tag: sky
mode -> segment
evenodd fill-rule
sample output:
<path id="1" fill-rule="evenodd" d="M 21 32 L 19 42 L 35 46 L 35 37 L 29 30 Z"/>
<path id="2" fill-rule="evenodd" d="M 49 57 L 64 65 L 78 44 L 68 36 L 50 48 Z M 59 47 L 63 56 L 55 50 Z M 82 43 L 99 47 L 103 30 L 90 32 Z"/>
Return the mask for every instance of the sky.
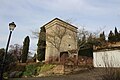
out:
<path id="1" fill-rule="evenodd" d="M 41 26 L 45 24 L 51 20 L 55 18 L 59 18 L 63 20 L 71 22 L 74 26 L 78 27 L 79 29 L 83 27 L 87 30 L 94 32 L 99 30 L 103 31 L 104 29 L 105 33 L 107 33 L 111 30 L 114 30 L 115 27 L 117 27 L 119 31 L 120 29 L 120 0 L 0 0 L 0 33 L 1 31 L 0 38 L 0 48 L 5 48 L 6 46 L 9 33 L 9 23 L 14 22 L 15 22 L 16 26 L 15 30 L 13 31 L 11 40 L 10 45 L 16 44 L 23 45 L 24 38 L 27 36 L 30 36 L 30 50 L 31 52 L 35 52 L 37 45 L 37 39 L 34 39 L 31 31 L 39 31 Z"/>

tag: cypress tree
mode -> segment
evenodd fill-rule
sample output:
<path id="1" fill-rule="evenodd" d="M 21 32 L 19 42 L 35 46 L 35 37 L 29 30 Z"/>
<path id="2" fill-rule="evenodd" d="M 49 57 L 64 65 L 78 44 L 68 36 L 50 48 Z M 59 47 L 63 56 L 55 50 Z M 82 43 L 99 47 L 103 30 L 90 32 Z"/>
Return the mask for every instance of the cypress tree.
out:
<path id="1" fill-rule="evenodd" d="M 115 42 L 119 41 L 119 34 L 116 27 L 115 28 L 115 32 L 114 30 L 115 36 Z"/>
<path id="2" fill-rule="evenodd" d="M 22 63 L 26 63 L 28 55 L 29 50 L 29 46 L 30 40 L 28 35 L 24 40 L 23 44 L 22 57 Z"/>
<path id="3" fill-rule="evenodd" d="M 102 38 L 105 42 L 106 38 L 105 40 L 105 34 L 103 30 L 103 36 Z"/>
<path id="4" fill-rule="evenodd" d="M 115 36 L 111 30 L 108 36 L 108 41 L 110 42 L 114 42 L 115 40 Z"/>
<path id="5" fill-rule="evenodd" d="M 116 26 L 115 29 L 115 35 L 119 34 L 118 33 Z"/>
<path id="6" fill-rule="evenodd" d="M 120 41 L 120 32 L 119 30 L 118 37 L 118 41 Z"/>
<path id="7" fill-rule="evenodd" d="M 37 47 L 38 45 L 37 52 L 37 59 L 40 61 L 45 60 L 45 53 L 46 39 L 46 31 L 44 25 L 43 28 L 42 26 L 40 31 Z"/>
<path id="8" fill-rule="evenodd" d="M 103 33 L 100 34 L 100 39 L 101 41 L 105 41 L 105 35 L 103 30 Z"/>

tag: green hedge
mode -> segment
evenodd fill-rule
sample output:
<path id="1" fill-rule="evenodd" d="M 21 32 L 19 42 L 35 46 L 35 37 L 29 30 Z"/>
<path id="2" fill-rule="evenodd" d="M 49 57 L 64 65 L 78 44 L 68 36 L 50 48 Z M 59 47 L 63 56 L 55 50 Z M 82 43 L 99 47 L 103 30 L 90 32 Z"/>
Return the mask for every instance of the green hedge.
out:
<path id="1" fill-rule="evenodd" d="M 79 56 L 82 56 L 93 57 L 93 48 L 87 48 L 85 49 L 80 49 L 78 53 Z"/>

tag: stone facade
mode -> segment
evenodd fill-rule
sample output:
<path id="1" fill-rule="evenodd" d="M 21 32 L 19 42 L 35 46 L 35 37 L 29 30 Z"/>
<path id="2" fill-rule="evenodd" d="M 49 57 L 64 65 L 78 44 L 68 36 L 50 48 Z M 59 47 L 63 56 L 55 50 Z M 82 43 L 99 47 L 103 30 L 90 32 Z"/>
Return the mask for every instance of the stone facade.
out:
<path id="1" fill-rule="evenodd" d="M 46 30 L 46 48 L 45 57 L 45 61 L 58 61 L 60 58 L 60 52 L 62 52 L 70 50 L 76 50 L 77 48 L 77 27 L 74 26 L 64 21 L 57 18 L 54 19 L 46 24 L 44 26 Z"/>

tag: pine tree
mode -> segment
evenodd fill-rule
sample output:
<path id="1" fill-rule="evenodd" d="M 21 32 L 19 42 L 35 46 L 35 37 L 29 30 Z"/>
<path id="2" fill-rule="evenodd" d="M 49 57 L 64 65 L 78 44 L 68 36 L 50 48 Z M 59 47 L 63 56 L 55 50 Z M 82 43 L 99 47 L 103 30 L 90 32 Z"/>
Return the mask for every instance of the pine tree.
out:
<path id="1" fill-rule="evenodd" d="M 29 46 L 30 40 L 28 35 L 24 40 L 23 44 L 22 57 L 22 63 L 26 63 L 28 55 L 29 50 Z"/>
<path id="2" fill-rule="evenodd" d="M 39 38 L 37 46 L 38 46 L 37 51 L 37 59 L 40 61 L 45 60 L 45 53 L 46 39 L 46 32 L 45 27 L 41 27 L 40 34 L 39 33 Z"/>

